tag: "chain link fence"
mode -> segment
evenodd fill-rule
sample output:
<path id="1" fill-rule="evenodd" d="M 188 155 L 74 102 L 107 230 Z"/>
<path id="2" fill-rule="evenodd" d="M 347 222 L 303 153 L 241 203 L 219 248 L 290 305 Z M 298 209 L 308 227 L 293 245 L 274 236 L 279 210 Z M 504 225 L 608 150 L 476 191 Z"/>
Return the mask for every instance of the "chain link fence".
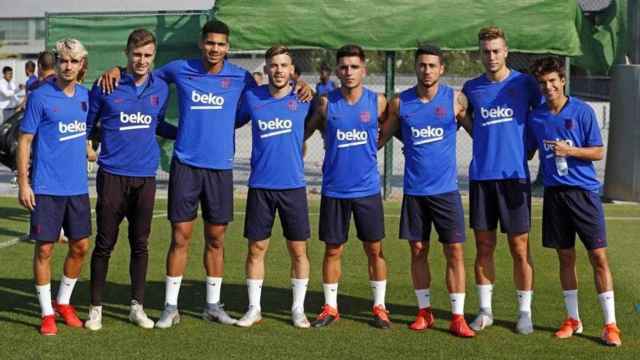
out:
<path id="1" fill-rule="evenodd" d="M 484 72 L 477 52 L 446 52 L 445 57 L 446 72 L 442 82 L 460 91 L 464 82 Z M 324 63 L 333 69 L 335 62 L 335 52 L 328 50 L 297 50 L 294 54 L 294 61 L 301 74 L 301 78 L 312 86 L 319 82 L 320 65 Z M 315 133 L 306 143 L 305 174 L 310 194 L 316 194 L 320 192 L 324 151 L 323 141 L 319 133 Z M 236 132 L 236 151 L 234 177 L 239 192 L 245 191 L 250 169 L 251 143 L 251 129 L 249 124 Z M 416 85 L 414 69 L 413 51 L 396 53 L 395 94 Z M 464 193 L 468 188 L 468 170 L 472 155 L 472 140 L 462 128 L 457 135 L 457 165 L 460 188 Z M 384 52 L 367 52 L 368 75 L 365 79 L 365 86 L 374 91 L 385 94 Z M 404 157 L 402 151 L 402 143 L 394 138 L 391 181 L 393 196 L 401 195 L 404 169 Z M 237 54 L 231 58 L 231 61 L 242 66 L 251 72 L 261 72 L 264 64 L 262 53 L 253 54 Z M 508 66 L 519 71 L 527 72 L 530 64 L 537 58 L 545 55 L 518 53 L 509 53 Z M 603 140 L 607 141 L 608 117 L 608 103 L 592 103 L 603 128 Z M 535 179 L 538 172 L 539 165 L 537 157 L 529 163 L 532 179 Z M 378 152 L 379 174 L 384 175 L 384 148 Z M 597 164 L 599 178 L 604 178 L 604 160 Z M 331 80 L 338 84 L 338 79 L 332 75 Z"/>

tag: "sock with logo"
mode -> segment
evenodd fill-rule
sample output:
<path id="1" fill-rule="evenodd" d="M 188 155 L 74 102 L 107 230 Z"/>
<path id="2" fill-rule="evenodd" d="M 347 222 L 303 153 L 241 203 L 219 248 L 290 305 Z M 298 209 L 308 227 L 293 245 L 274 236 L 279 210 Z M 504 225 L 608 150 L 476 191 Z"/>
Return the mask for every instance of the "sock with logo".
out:
<path id="1" fill-rule="evenodd" d="M 531 307 L 533 290 L 527 290 L 525 291 L 521 290 L 517 290 L 517 296 L 519 307 L 519 311 L 522 312 L 526 312 L 530 314 L 531 312 Z"/>
<path id="2" fill-rule="evenodd" d="M 206 276 L 206 298 L 207 304 L 216 304 L 220 302 L 221 287 L 223 279 L 222 277 L 214 277 Z"/>
<path id="3" fill-rule="evenodd" d="M 41 309 L 41 313 L 42 317 L 50 315 L 54 315 L 54 311 L 52 306 L 51 295 L 51 288 L 50 283 L 43 285 L 37 285 L 35 286 L 37 294 Z"/>
<path id="4" fill-rule="evenodd" d="M 335 309 L 339 308 L 338 307 L 337 303 L 338 287 L 338 283 L 334 283 L 330 284 L 324 283 L 323 286 L 325 300 L 325 304 L 327 304 Z"/>
<path id="5" fill-rule="evenodd" d="M 463 315 L 464 313 L 465 293 L 450 293 L 449 295 L 451 304 L 452 314 L 455 315 Z"/>
<path id="6" fill-rule="evenodd" d="M 380 305 L 385 309 L 385 301 L 387 280 L 382 280 L 380 281 L 370 281 L 370 285 L 372 290 L 373 298 L 373 307 Z"/>
<path id="7" fill-rule="evenodd" d="M 603 312 L 605 323 L 606 324 L 616 323 L 615 309 L 614 300 L 614 291 L 608 291 L 599 294 L 598 299 L 601 305 Z"/>
<path id="8" fill-rule="evenodd" d="M 246 279 L 247 289 L 248 289 L 249 305 L 249 309 L 256 309 L 259 311 L 261 308 L 260 302 L 263 279 Z"/>
<path id="9" fill-rule="evenodd" d="M 430 307 L 431 307 L 431 296 L 430 289 L 428 288 L 426 289 L 417 289 L 416 288 L 415 293 L 418 303 L 419 309 L 424 309 Z"/>
<path id="10" fill-rule="evenodd" d="M 68 305 L 70 302 L 70 298 L 72 294 L 74 288 L 77 281 L 77 277 L 76 279 L 69 278 L 63 275 L 60 283 L 57 295 L 57 303 L 63 305 Z"/>
<path id="11" fill-rule="evenodd" d="M 165 285 L 165 304 L 168 305 L 177 307 L 178 301 L 178 297 L 180 289 L 181 284 L 182 276 L 173 277 L 169 276 L 166 276 Z"/>

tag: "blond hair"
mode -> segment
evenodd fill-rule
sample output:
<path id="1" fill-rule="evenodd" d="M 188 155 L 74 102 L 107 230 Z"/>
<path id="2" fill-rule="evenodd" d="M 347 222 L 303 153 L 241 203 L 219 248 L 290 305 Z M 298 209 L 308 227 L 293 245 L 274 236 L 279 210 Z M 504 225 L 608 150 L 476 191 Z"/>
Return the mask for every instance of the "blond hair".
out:
<path id="1" fill-rule="evenodd" d="M 55 51 L 57 56 L 63 56 L 65 55 L 77 60 L 80 60 L 86 58 L 88 53 L 85 48 L 79 40 L 70 38 L 66 38 L 56 42 Z"/>

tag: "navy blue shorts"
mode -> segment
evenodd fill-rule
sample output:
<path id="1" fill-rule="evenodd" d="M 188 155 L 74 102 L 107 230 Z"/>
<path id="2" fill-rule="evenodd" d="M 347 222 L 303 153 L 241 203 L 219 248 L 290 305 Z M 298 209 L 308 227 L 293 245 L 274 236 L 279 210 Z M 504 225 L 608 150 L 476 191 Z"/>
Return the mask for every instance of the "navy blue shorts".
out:
<path id="1" fill-rule="evenodd" d="M 543 246 L 558 249 L 569 249 L 575 247 L 575 237 L 577 233 L 588 251 L 606 247 L 607 243 L 603 208 L 599 197 L 596 193 L 575 187 L 560 186 L 545 188 L 544 192 L 543 213 Z"/>
<path id="2" fill-rule="evenodd" d="M 438 234 L 439 241 L 444 244 L 463 243 L 465 238 L 464 213 L 460 195 L 458 191 L 455 191 L 447 193 L 427 196 L 404 195 L 403 198 L 400 222 L 399 238 L 411 241 L 429 241 L 430 237 L 432 222 Z"/>
<path id="3" fill-rule="evenodd" d="M 227 224 L 233 220 L 233 177 L 232 170 L 218 170 L 193 167 L 182 163 L 174 156 L 171 163 L 168 196 L 168 218 L 173 223 L 193 221 L 197 217 L 198 203 L 202 208 L 202 216 L 204 221 L 210 224 Z"/>
<path id="4" fill-rule="evenodd" d="M 91 208 L 88 194 L 67 196 L 41 195 L 35 194 L 36 207 L 31 213 L 30 238 L 37 241 L 48 242 L 54 242 L 58 240 L 60 236 L 60 230 L 64 228 L 65 236 L 71 240 L 77 240 L 89 237 L 91 234 Z"/>
<path id="5" fill-rule="evenodd" d="M 499 220 L 502 233 L 515 234 L 528 233 L 531 226 L 530 212 L 531 206 L 531 187 L 528 179 L 507 179 L 503 180 L 470 181 L 470 227 L 476 230 L 487 231 L 495 230 Z"/>
<path id="6" fill-rule="evenodd" d="M 362 241 L 370 242 L 382 240 L 385 236 L 384 225 L 384 217 L 382 201 L 380 193 L 366 197 L 345 199 L 329 197 L 323 195 L 321 199 L 319 229 L 319 236 L 320 240 L 328 244 L 333 244 L 338 245 L 343 244 L 347 241 L 348 237 L 351 215 L 353 213 L 358 238 Z"/>
<path id="7" fill-rule="evenodd" d="M 306 187 L 296 189 L 276 190 L 250 188 L 248 194 L 246 209 L 244 232 L 244 236 L 250 241 L 257 241 L 270 238 L 277 209 L 282 227 L 284 237 L 288 240 L 307 240 L 310 236 L 310 228 L 308 216 L 308 209 L 306 191 Z"/>

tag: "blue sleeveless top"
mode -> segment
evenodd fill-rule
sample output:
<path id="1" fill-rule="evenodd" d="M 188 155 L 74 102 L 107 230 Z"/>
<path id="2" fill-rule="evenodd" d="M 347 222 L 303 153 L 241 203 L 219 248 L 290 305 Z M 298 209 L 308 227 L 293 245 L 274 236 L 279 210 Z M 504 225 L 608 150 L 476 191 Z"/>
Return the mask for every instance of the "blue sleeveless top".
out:
<path id="1" fill-rule="evenodd" d="M 435 195 L 458 190 L 456 159 L 456 139 L 457 125 L 454 108 L 454 99 L 455 93 L 453 89 L 444 85 L 439 85 L 437 95 L 429 102 L 423 102 L 418 98 L 416 86 L 402 92 L 399 97 L 400 103 L 399 113 L 401 134 L 404 141 L 405 168 L 404 179 L 404 193 L 408 195 L 421 196 Z"/>
<path id="2" fill-rule="evenodd" d="M 349 104 L 342 95 L 339 88 L 328 93 L 328 104 L 326 118 L 326 126 L 324 135 L 325 143 L 325 154 L 323 166 L 323 177 L 322 194 L 330 197 L 341 198 L 354 198 L 370 196 L 380 192 L 380 181 L 377 160 L 378 107 L 377 103 L 378 95 L 374 92 L 365 88 L 361 97 L 355 104 Z"/>

